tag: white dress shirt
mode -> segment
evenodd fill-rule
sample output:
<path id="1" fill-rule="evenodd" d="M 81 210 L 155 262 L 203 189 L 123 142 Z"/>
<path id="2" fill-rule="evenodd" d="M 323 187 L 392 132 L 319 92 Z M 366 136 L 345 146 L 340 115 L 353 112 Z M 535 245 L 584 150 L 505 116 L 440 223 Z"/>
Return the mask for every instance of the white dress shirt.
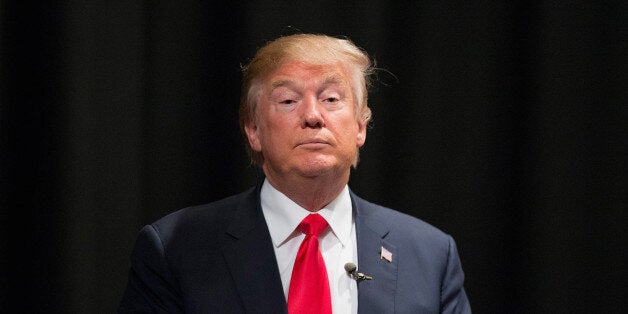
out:
<path id="1" fill-rule="evenodd" d="M 344 271 L 344 264 L 351 261 L 357 265 L 357 243 L 354 223 L 352 213 L 352 206 L 348 188 L 346 185 L 345 187 L 335 200 L 317 212 L 327 221 L 330 227 L 319 236 L 319 247 L 325 262 L 329 280 L 333 313 L 343 314 L 348 313 L 357 314 L 357 283 Z M 310 212 L 295 203 L 265 180 L 261 189 L 261 204 L 264 216 L 270 232 L 286 299 L 287 300 L 293 267 L 299 247 L 305 236 L 297 228 L 300 223 Z"/>

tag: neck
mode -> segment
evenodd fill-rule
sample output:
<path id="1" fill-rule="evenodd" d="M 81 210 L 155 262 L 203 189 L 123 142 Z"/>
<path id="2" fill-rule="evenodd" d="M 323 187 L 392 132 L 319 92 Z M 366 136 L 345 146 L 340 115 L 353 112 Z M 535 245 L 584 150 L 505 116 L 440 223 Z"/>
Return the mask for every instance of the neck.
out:
<path id="1" fill-rule="evenodd" d="M 340 176 L 337 174 L 324 175 L 313 177 L 291 176 L 279 179 L 269 173 L 264 168 L 266 177 L 270 184 L 300 206 L 311 212 L 316 212 L 330 203 L 337 197 L 348 182 L 350 172 L 348 171 Z"/>

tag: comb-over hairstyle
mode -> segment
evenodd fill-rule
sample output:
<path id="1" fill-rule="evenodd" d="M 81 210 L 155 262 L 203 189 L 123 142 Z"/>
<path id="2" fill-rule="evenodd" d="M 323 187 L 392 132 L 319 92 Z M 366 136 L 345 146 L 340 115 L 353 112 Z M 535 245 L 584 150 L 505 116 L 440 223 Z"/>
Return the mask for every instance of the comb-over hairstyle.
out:
<path id="1" fill-rule="evenodd" d="M 373 66 L 369 57 L 365 52 L 348 39 L 338 38 L 325 35 L 313 34 L 298 34 L 278 38 L 259 49 L 248 65 L 242 67 L 243 79 L 239 111 L 240 128 L 245 136 L 245 144 L 249 155 L 252 161 L 261 166 L 263 162 L 263 156 L 251 148 L 243 128 L 256 118 L 257 99 L 263 83 L 265 79 L 286 62 L 295 61 L 319 65 L 342 64 L 350 75 L 350 82 L 354 97 L 356 119 L 364 121 L 367 125 L 371 118 L 371 111 L 367 104 L 368 92 L 367 88 L 370 84 L 370 77 L 373 71 Z M 358 156 L 356 156 L 353 166 L 357 165 Z"/>

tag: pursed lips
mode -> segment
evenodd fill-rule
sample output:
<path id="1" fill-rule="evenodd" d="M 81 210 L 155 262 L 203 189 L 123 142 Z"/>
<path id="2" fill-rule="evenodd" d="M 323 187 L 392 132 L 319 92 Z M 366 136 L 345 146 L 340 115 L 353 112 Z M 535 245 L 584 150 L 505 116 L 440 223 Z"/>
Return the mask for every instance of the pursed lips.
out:
<path id="1" fill-rule="evenodd" d="M 299 142 L 296 146 L 310 146 L 325 145 L 329 145 L 329 142 L 325 140 L 316 138 L 312 139 L 307 139 Z"/>

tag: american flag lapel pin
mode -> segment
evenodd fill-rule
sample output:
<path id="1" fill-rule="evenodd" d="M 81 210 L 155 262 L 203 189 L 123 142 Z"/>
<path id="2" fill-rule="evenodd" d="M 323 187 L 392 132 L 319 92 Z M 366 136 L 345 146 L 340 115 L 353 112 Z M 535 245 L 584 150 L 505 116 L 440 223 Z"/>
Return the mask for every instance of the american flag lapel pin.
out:
<path id="1" fill-rule="evenodd" d="M 389 262 L 392 262 L 392 253 L 382 246 L 381 249 L 381 253 L 380 258 L 383 259 L 384 259 Z"/>

